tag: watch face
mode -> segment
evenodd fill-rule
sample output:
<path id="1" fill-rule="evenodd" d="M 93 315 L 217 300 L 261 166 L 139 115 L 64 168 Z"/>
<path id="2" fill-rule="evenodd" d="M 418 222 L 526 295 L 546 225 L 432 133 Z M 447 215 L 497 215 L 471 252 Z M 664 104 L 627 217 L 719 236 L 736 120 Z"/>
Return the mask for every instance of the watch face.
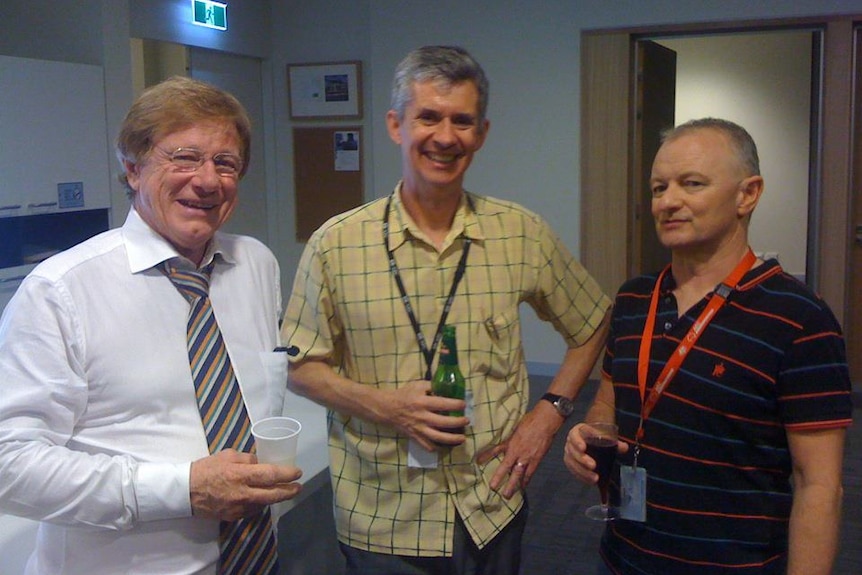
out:
<path id="1" fill-rule="evenodd" d="M 574 403 L 566 397 L 562 397 L 557 400 L 556 404 L 555 404 L 558 410 L 563 416 L 568 417 L 574 410 Z"/>

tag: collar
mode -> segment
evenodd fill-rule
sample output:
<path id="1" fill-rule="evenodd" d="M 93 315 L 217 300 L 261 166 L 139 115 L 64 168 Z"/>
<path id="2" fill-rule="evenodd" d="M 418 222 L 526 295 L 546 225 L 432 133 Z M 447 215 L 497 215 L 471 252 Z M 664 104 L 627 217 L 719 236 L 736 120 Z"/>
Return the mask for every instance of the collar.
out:
<path id="1" fill-rule="evenodd" d="M 770 277 L 784 271 L 777 260 L 767 260 L 762 264 L 751 269 L 744 275 L 738 286 L 738 291 L 744 291 L 750 289 Z M 669 294 L 677 286 L 671 268 L 670 273 L 665 274 L 660 287 L 660 294 L 663 296 Z"/>
<path id="2" fill-rule="evenodd" d="M 460 203 L 456 211 L 451 228 L 444 243 L 443 251 L 453 244 L 456 238 L 462 235 L 476 241 L 482 241 L 484 237 L 478 216 L 481 208 L 482 198 L 463 189 Z M 390 248 L 394 250 L 411 237 L 427 242 L 427 238 L 406 210 L 401 197 L 403 181 L 399 181 L 394 190 L 391 199 L 389 219 L 390 231 Z M 389 199 L 383 199 L 384 206 Z"/>
<path id="3" fill-rule="evenodd" d="M 150 269 L 167 260 L 172 259 L 178 259 L 177 267 L 194 268 L 193 264 L 187 259 L 179 254 L 175 248 L 163 237 L 153 230 L 132 207 L 129 212 L 122 228 L 122 233 L 131 272 L 137 273 Z M 201 265 L 203 268 L 217 258 L 223 262 L 234 265 L 236 259 L 228 247 L 219 241 L 218 232 L 209 243 Z"/>

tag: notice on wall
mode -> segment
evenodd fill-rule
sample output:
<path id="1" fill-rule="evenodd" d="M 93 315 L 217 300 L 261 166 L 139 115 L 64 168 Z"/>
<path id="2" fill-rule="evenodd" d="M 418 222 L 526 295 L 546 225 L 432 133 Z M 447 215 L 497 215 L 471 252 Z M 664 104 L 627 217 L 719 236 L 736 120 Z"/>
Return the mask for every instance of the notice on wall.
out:
<path id="1" fill-rule="evenodd" d="M 359 153 L 359 131 L 335 131 L 333 140 L 335 162 L 333 167 L 337 171 L 353 171 L 357 172 L 360 170 Z"/>

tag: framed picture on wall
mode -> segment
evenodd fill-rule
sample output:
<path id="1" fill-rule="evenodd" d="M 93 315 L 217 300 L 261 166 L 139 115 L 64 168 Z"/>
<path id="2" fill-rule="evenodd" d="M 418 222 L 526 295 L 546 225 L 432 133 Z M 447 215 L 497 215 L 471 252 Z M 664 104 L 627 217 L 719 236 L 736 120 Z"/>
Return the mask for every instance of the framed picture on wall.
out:
<path id="1" fill-rule="evenodd" d="M 356 61 L 313 64 L 289 64 L 287 68 L 290 118 L 296 120 L 329 119 L 339 118 L 350 119 L 358 119 L 362 118 L 361 85 L 361 61 Z"/>

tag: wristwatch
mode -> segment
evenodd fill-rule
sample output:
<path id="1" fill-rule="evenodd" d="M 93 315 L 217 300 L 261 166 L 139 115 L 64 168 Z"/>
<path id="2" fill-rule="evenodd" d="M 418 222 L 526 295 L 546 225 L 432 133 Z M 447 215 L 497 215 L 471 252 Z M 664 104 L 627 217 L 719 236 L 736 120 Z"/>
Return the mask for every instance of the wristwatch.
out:
<path id="1" fill-rule="evenodd" d="M 561 416 L 566 419 L 571 415 L 574 410 L 574 402 L 566 397 L 550 393 L 546 393 L 540 398 L 550 402 Z"/>

